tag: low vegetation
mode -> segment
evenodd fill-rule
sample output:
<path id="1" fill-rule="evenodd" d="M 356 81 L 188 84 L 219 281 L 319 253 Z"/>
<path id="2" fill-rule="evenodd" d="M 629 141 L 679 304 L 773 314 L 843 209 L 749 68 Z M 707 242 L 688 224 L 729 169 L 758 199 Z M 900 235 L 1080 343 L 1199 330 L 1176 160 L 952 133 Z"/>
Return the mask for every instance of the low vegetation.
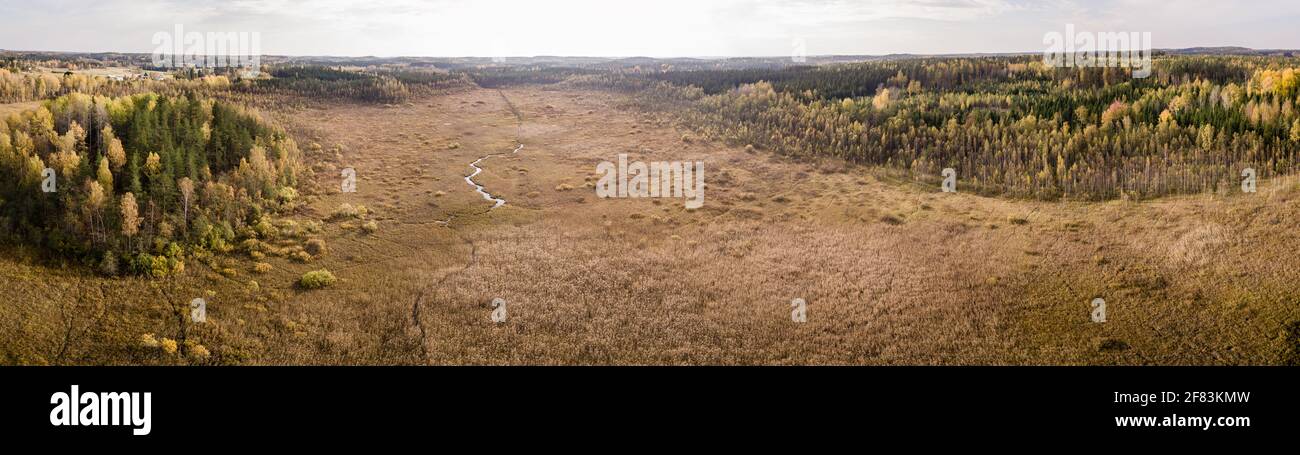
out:
<path id="1" fill-rule="evenodd" d="M 337 282 L 336 278 L 332 273 L 327 270 L 317 270 L 305 273 L 299 281 L 299 285 L 303 288 L 309 290 L 320 289 L 331 286 Z"/>

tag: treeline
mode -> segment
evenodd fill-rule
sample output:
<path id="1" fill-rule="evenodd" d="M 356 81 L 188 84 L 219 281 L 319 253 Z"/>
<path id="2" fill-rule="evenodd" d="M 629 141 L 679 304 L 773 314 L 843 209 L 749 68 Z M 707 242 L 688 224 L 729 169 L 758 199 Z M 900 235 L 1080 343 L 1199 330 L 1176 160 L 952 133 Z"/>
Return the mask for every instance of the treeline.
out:
<path id="1" fill-rule="evenodd" d="M 1296 170 L 1300 142 L 1299 71 L 1290 67 L 1299 61 L 1269 57 L 1180 57 L 1159 58 L 1152 78 L 1130 79 L 1125 71 L 1111 68 L 1049 68 L 1029 57 L 916 60 L 786 69 L 778 82 L 739 82 L 752 79 L 754 72 L 696 72 L 678 77 L 608 74 L 571 79 L 571 83 L 633 91 L 657 104 L 667 103 L 682 114 L 685 123 L 713 137 L 807 158 L 835 158 L 899 169 L 922 181 L 937 180 L 943 168 L 956 168 L 964 187 L 987 193 L 1020 197 L 1102 199 L 1219 191 L 1240 186 L 1242 170 L 1253 167 L 1259 179 Z M 731 90 L 720 90 L 728 81 L 741 83 Z M 681 85 L 687 79 L 705 82 Z M 857 94 L 838 98 L 833 93 Z"/>
<path id="2" fill-rule="evenodd" d="M 232 84 L 226 76 L 207 76 L 190 79 L 181 79 L 162 81 L 141 78 L 119 81 L 104 77 L 81 74 L 65 74 L 22 72 L 13 72 L 0 68 L 0 103 L 7 103 L 45 100 L 73 93 L 114 97 L 150 92 L 173 94 L 196 91 L 206 93 L 211 93 L 228 89 Z"/>
<path id="3" fill-rule="evenodd" d="M 92 263 L 106 274 L 133 273 L 161 276 L 183 270 L 185 252 L 228 251 L 238 232 L 262 221 L 262 213 L 293 201 L 301 162 L 295 143 L 254 113 L 232 104 L 192 95 L 169 96 L 145 94 L 114 98 L 76 93 L 51 100 L 36 108 L 0 121 L 0 228 L 11 240 L 37 244 Z"/>
<path id="4" fill-rule="evenodd" d="M 235 85 L 239 90 L 255 94 L 280 93 L 315 98 L 344 98 L 364 102 L 393 104 L 405 102 L 413 96 L 427 95 L 436 91 L 469 84 L 468 78 L 462 75 L 429 70 L 394 70 L 354 71 L 322 66 L 277 66 L 269 70 L 270 78 L 257 79 L 248 84 Z"/>
<path id="5" fill-rule="evenodd" d="M 1097 88 L 1128 83 L 1133 87 L 1145 88 L 1196 81 L 1208 81 L 1222 85 L 1234 82 L 1241 84 L 1258 71 L 1295 65 L 1297 60 L 1279 57 L 1179 57 L 1157 58 L 1154 63 L 1155 76 L 1149 79 L 1133 79 L 1131 70 L 1116 68 L 1051 68 L 1043 65 L 1041 56 L 1025 55 L 1006 57 L 934 58 L 899 59 L 864 63 L 725 70 L 667 71 L 649 73 L 646 78 L 697 87 L 711 95 L 761 81 L 770 83 L 778 90 L 795 94 L 806 100 L 820 99 L 831 100 L 875 95 L 877 89 L 887 86 L 935 91 L 959 91 L 969 93 L 1004 90 L 1016 90 L 1016 86 L 998 86 L 1009 83 L 1046 83 L 1071 87 Z"/>
<path id="6" fill-rule="evenodd" d="M 0 103 L 9 103 L 42 100 L 75 92 L 113 96 L 119 96 L 137 92 L 144 82 L 115 81 L 105 78 L 77 74 L 61 75 L 50 73 L 11 72 L 7 69 L 0 69 Z"/>
<path id="7" fill-rule="evenodd" d="M 555 84 L 576 76 L 603 74 L 600 70 L 566 67 L 528 66 L 502 66 L 498 67 L 487 67 L 468 70 L 463 72 L 482 88 L 496 88 L 514 85 L 529 84 Z"/>
<path id="8" fill-rule="evenodd" d="M 931 58 L 905 59 L 866 63 L 854 63 L 819 66 L 792 66 L 781 68 L 768 68 L 709 71 L 670 71 L 651 74 L 650 78 L 675 84 L 699 87 L 709 94 L 716 94 L 760 81 L 769 83 L 778 90 L 795 94 L 806 100 L 851 98 L 874 95 L 877 89 L 884 85 L 919 88 L 923 85 L 932 89 L 950 90 L 976 81 L 1004 81 L 1011 77 L 1008 72 L 1009 65 L 1026 63 L 1030 57 L 1011 58 Z"/>

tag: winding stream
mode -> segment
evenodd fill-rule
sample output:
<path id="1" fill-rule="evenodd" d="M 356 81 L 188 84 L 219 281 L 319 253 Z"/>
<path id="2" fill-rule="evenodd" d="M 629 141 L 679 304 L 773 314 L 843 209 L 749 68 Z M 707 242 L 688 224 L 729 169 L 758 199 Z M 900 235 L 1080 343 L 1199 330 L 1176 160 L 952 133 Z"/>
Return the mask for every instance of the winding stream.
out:
<path id="1" fill-rule="evenodd" d="M 506 155 L 503 153 L 497 153 L 483 156 L 468 165 L 475 170 L 469 175 L 464 177 L 464 180 L 470 185 L 474 187 L 476 191 L 485 199 L 490 201 L 494 201 L 493 209 L 505 204 L 507 202 L 502 198 L 498 198 L 485 191 L 484 186 L 476 183 L 472 179 L 484 170 L 478 166 L 483 161 L 488 158 L 495 156 Z M 517 154 L 524 146 L 521 142 L 510 154 Z"/>

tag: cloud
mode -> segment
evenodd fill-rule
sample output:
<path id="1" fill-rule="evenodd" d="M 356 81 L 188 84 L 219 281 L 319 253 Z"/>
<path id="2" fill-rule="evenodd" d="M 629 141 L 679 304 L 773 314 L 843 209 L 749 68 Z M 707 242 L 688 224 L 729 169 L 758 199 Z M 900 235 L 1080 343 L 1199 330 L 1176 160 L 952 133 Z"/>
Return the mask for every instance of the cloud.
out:
<path id="1" fill-rule="evenodd" d="M 1295 47 L 1300 41 L 1300 2 L 1289 0 L 1258 0 L 1245 7 L 1209 0 L 827 0 L 660 0 L 652 2 L 591 0 L 46 0 L 37 2 L 0 1 L 0 47 L 11 49 L 150 52 L 152 35 L 182 22 L 191 31 L 260 32 L 265 53 L 301 55 L 547 55 L 660 56 L 787 55 L 794 37 L 805 39 L 810 54 L 862 54 L 1037 51 L 1044 33 L 1062 30 L 1067 22 L 1095 31 L 1152 31 L 1156 46 L 1241 45 L 1256 47 Z"/>
<path id="2" fill-rule="evenodd" d="M 811 25 L 839 23 L 858 23 L 890 19 L 920 19 L 942 21 L 966 21 L 991 18 L 1023 7 L 1006 0 L 868 0 L 858 1 L 836 0 L 802 0 L 790 1 L 766 0 L 757 5 L 760 9 L 772 15 L 785 18 L 796 24 Z"/>

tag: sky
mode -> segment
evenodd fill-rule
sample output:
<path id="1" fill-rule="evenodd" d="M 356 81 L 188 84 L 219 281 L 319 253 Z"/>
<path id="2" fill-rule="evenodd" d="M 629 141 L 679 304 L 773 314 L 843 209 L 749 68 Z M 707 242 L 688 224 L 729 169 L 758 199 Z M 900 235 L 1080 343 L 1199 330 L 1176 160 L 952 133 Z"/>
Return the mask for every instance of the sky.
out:
<path id="1" fill-rule="evenodd" d="M 15 0 L 0 0 L 0 49 L 99 52 L 153 52 L 155 33 L 172 33 L 176 24 L 195 32 L 258 32 L 263 55 L 399 56 L 527 56 L 544 55 L 628 57 L 788 56 L 801 46 L 805 55 L 876 55 L 899 53 L 1043 52 L 1045 33 L 1064 33 L 1066 24 L 1074 24 L 1078 32 L 1150 32 L 1153 47 L 1239 46 L 1271 49 L 1300 47 L 1300 0 L 684 0 Z"/>

